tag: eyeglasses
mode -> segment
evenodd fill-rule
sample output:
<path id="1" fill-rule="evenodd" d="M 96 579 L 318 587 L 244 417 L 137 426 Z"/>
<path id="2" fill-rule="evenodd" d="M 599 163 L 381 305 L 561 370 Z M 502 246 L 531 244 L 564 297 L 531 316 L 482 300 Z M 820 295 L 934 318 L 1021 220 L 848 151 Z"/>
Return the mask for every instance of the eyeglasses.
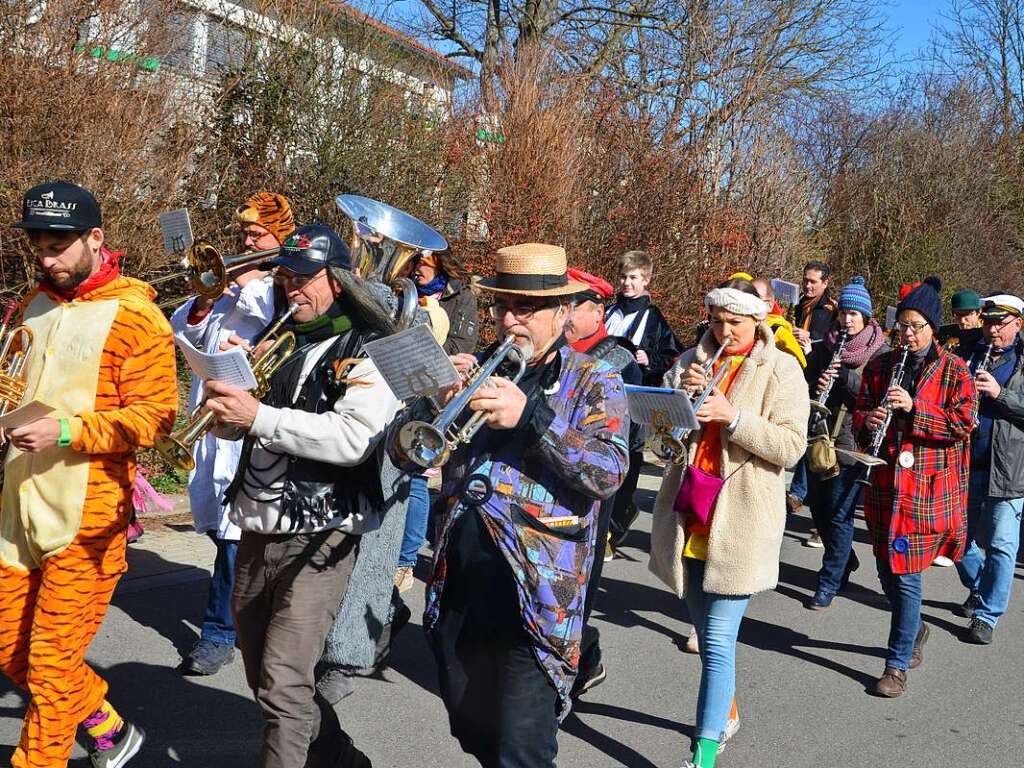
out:
<path id="1" fill-rule="evenodd" d="M 992 330 L 1000 330 L 1010 324 L 1016 317 L 1009 315 L 1004 318 L 998 319 L 983 319 L 983 324 L 988 328 Z"/>
<path id="2" fill-rule="evenodd" d="M 279 269 L 275 275 L 275 279 L 280 285 L 289 287 L 296 290 L 300 290 L 315 281 L 325 273 L 323 269 L 309 275 L 302 275 Z"/>
<path id="3" fill-rule="evenodd" d="M 521 321 L 527 321 L 538 311 L 550 308 L 557 305 L 550 302 L 525 303 L 507 304 L 503 302 L 495 302 L 490 308 L 490 312 L 492 319 L 499 320 L 504 318 L 507 313 L 511 312 L 515 318 Z"/>
<path id="4" fill-rule="evenodd" d="M 910 323 L 898 321 L 895 325 L 897 331 L 902 332 L 910 331 L 915 335 L 920 333 L 923 329 L 929 325 L 927 322 L 914 322 Z"/>
<path id="5" fill-rule="evenodd" d="M 250 241 L 254 243 L 269 232 L 263 231 L 255 231 L 248 229 L 242 229 L 239 233 L 240 240 L 244 244 Z"/>

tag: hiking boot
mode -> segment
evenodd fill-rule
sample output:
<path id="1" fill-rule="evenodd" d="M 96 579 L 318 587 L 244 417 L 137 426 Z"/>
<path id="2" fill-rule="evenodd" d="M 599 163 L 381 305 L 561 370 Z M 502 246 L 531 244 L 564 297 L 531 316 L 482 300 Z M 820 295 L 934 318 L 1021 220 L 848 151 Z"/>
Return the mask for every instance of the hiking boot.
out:
<path id="1" fill-rule="evenodd" d="M 786 499 L 786 503 L 787 509 L 790 514 L 797 514 L 803 506 L 803 500 L 796 496 L 788 492 Z"/>
<path id="2" fill-rule="evenodd" d="M 414 570 L 412 566 L 401 566 L 396 571 L 394 582 L 400 594 L 406 592 L 414 587 L 415 583 Z"/>
<path id="3" fill-rule="evenodd" d="M 963 604 L 953 609 L 954 614 L 961 617 L 971 619 L 974 617 L 974 612 L 980 605 L 980 597 L 972 592 Z"/>
<path id="4" fill-rule="evenodd" d="M 577 678 L 574 684 L 571 695 L 576 698 L 586 693 L 606 680 L 607 676 L 606 670 L 603 664 L 599 662 L 596 666 L 581 673 Z"/>
<path id="5" fill-rule="evenodd" d="M 835 595 L 830 593 L 818 590 L 810 600 L 804 605 L 807 609 L 815 611 L 824 611 L 831 607 Z"/>
<path id="6" fill-rule="evenodd" d="M 142 729 L 125 720 L 124 725 L 114 739 L 114 747 L 99 752 L 94 746 L 89 752 L 89 760 L 92 768 L 122 768 L 140 752 L 145 740 L 145 735 Z"/>
<path id="7" fill-rule="evenodd" d="M 982 645 L 992 644 L 994 627 L 979 618 L 973 617 L 967 630 L 964 639 L 967 643 Z"/>
<path id="8" fill-rule="evenodd" d="M 907 675 L 905 671 L 892 668 L 886 667 L 882 676 L 875 685 L 872 692 L 876 695 L 888 698 L 897 698 L 905 692 L 907 685 Z"/>
<path id="9" fill-rule="evenodd" d="M 338 667 L 317 668 L 316 683 L 316 692 L 331 705 L 335 705 L 354 692 L 354 684 L 350 675 L 346 674 L 344 670 Z"/>
<path id="10" fill-rule="evenodd" d="M 908 665 L 910 669 L 915 669 L 920 666 L 923 661 L 923 648 L 929 637 L 930 633 L 930 626 L 922 621 L 916 638 L 914 644 L 912 656 Z"/>
<path id="11" fill-rule="evenodd" d="M 207 639 L 200 639 L 178 667 L 180 673 L 187 676 L 208 676 L 214 674 L 234 659 L 234 644 L 216 643 Z"/>
<path id="12" fill-rule="evenodd" d="M 803 542 L 803 546 L 810 548 L 823 548 L 824 546 L 820 535 L 817 530 L 812 530 L 808 538 Z"/>

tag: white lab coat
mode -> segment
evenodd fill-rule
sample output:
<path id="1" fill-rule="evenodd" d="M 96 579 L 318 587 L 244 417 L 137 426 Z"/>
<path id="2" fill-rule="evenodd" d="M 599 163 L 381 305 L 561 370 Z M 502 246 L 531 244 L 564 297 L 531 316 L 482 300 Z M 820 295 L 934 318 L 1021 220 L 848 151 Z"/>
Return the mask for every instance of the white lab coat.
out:
<path id="1" fill-rule="evenodd" d="M 198 349 L 208 353 L 218 351 L 220 344 L 234 334 L 251 342 L 268 326 L 274 315 L 273 277 L 268 277 L 248 282 L 242 290 L 233 285 L 231 295 L 224 296 L 217 301 L 208 315 L 195 325 L 189 325 L 187 319 L 193 302 L 184 304 L 170 318 L 176 338 L 184 339 Z M 228 519 L 227 510 L 222 504 L 224 493 L 234 477 L 241 452 L 242 442 L 219 439 L 208 433 L 194 448 L 196 467 L 189 475 L 189 497 L 196 530 L 201 533 L 211 531 L 220 539 L 239 540 L 241 530 Z M 193 375 L 189 397 L 189 410 L 194 410 L 203 397 L 203 381 Z"/>

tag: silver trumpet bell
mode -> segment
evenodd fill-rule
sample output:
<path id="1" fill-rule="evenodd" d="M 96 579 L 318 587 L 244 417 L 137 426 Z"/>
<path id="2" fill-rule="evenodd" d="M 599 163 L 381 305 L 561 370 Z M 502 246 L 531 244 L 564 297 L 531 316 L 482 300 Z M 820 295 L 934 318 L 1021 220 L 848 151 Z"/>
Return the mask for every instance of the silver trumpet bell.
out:
<path id="1" fill-rule="evenodd" d="M 355 273 L 365 279 L 376 280 L 390 287 L 399 298 L 398 330 L 409 328 L 413 324 L 418 306 L 418 297 L 414 283 L 410 279 L 397 277 L 417 251 L 427 250 L 438 252 L 448 249 L 447 240 L 434 229 L 410 214 L 390 205 L 358 195 L 342 194 L 335 198 L 336 206 L 353 222 L 352 235 L 349 242 Z"/>

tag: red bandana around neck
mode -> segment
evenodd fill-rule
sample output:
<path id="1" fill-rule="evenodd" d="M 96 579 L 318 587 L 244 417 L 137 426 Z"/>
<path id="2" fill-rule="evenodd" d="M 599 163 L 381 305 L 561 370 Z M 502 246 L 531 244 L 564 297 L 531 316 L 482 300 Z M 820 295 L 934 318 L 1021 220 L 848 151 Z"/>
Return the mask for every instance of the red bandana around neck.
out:
<path id="1" fill-rule="evenodd" d="M 582 353 L 586 353 L 602 340 L 609 337 L 603 320 L 597 330 L 590 336 L 585 338 L 579 339 L 570 345 L 574 350 Z"/>

